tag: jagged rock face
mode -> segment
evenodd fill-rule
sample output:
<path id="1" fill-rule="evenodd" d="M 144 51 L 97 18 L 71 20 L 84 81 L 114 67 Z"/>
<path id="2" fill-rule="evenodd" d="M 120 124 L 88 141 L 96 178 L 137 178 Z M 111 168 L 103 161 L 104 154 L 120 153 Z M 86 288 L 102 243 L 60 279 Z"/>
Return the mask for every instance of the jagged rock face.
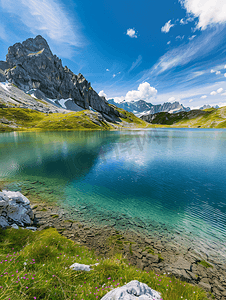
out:
<path id="1" fill-rule="evenodd" d="M 53 55 L 46 40 L 40 35 L 35 38 L 31 38 L 21 43 L 17 43 L 8 48 L 8 53 L 6 57 L 6 62 L 0 62 L 1 75 L 3 71 L 6 78 L 9 82 L 13 83 L 21 89 L 26 92 L 32 89 L 38 89 L 45 94 L 45 96 L 51 99 L 65 99 L 72 98 L 75 103 L 84 109 L 89 109 L 89 106 L 98 111 L 111 116 L 117 116 L 117 111 L 108 105 L 108 103 L 104 97 L 100 97 L 91 87 L 90 83 L 84 78 L 82 74 L 75 75 L 70 69 L 62 66 L 62 61 L 55 55 Z M 7 65 L 10 69 L 5 69 Z"/>

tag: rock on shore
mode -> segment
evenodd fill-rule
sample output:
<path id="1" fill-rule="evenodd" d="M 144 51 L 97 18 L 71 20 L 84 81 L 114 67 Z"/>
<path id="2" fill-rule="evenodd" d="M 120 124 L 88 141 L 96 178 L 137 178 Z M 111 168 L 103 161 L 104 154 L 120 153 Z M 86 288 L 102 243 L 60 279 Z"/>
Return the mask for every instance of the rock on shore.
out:
<path id="1" fill-rule="evenodd" d="M 121 287 L 115 289 L 106 294 L 101 300 L 134 300 L 138 299 L 143 300 L 161 300 L 161 295 L 156 291 L 152 289 L 146 284 L 140 282 L 136 280 L 134 280 Z"/>
<path id="2" fill-rule="evenodd" d="M 31 225 L 32 224 L 32 220 L 34 217 L 32 210 L 30 206 L 30 201 L 23 195 L 19 192 L 5 191 L 4 189 L 0 194 L 0 227 L 5 228 L 15 224 L 19 226 Z"/>

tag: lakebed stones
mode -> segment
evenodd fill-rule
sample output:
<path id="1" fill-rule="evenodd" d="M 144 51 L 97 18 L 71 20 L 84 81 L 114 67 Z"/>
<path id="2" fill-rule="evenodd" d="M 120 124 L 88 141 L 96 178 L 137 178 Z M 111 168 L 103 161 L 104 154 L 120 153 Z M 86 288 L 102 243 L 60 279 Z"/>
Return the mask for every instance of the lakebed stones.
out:
<path id="1" fill-rule="evenodd" d="M 17 225 L 18 226 L 30 225 L 32 224 L 32 220 L 34 217 L 33 212 L 30 206 L 30 201 L 23 195 L 19 192 L 15 192 L 3 190 L 0 194 L 0 227 L 5 228 L 11 226 L 12 224 L 15 229 Z"/>
<path id="2" fill-rule="evenodd" d="M 160 300 L 162 299 L 160 293 L 152 289 L 146 284 L 140 282 L 136 280 L 134 280 L 121 287 L 115 289 L 106 294 L 105 296 L 100 299 L 102 300 Z"/>

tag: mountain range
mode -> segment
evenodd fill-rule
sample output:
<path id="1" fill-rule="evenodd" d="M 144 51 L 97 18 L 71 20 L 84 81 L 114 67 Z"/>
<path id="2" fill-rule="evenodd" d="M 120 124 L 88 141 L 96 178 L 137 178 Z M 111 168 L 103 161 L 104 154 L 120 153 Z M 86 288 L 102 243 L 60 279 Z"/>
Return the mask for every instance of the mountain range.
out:
<path id="1" fill-rule="evenodd" d="M 115 99 L 110 99 L 109 98 L 108 103 L 112 104 L 118 107 L 133 113 L 134 114 L 138 117 L 140 117 L 144 115 L 154 114 L 159 112 L 163 112 L 176 113 L 182 111 L 190 111 L 190 107 L 185 107 L 181 104 L 179 102 L 175 102 L 171 103 L 172 102 L 167 102 L 163 104 L 154 105 L 143 100 L 140 100 L 131 102 L 123 101 L 118 103 L 113 100 Z"/>

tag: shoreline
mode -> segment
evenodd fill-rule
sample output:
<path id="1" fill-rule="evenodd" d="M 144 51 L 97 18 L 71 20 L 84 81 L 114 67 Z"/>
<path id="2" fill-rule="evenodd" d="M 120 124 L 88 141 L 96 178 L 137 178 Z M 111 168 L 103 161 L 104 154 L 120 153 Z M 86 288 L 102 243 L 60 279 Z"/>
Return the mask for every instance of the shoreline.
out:
<path id="1" fill-rule="evenodd" d="M 226 266 L 218 263 L 214 264 L 206 258 L 205 260 L 190 248 L 186 248 L 183 252 L 176 244 L 170 247 L 164 241 L 142 235 L 130 229 L 125 231 L 118 230 L 111 226 L 107 225 L 103 226 L 90 226 L 90 222 L 78 220 L 78 212 L 71 217 L 71 213 L 64 208 L 57 206 L 44 203 L 36 203 L 31 201 L 31 206 L 35 216 L 34 222 L 32 226 L 37 226 L 39 231 L 51 227 L 56 228 L 59 233 L 79 244 L 86 246 L 90 249 L 94 250 L 97 255 L 108 257 L 120 252 L 130 263 L 145 271 L 153 270 L 158 273 L 164 273 L 175 276 L 180 279 L 203 288 L 211 298 L 209 291 L 213 294 L 217 300 L 223 300 L 226 296 Z"/>
<path id="2" fill-rule="evenodd" d="M 30 181 L 22 186 L 13 180 L 0 180 L 0 188 L 8 190 L 19 190 L 30 200 L 32 209 L 35 216 L 32 226 L 37 226 L 39 231 L 51 227 L 56 228 L 59 233 L 75 242 L 88 247 L 90 250 L 94 250 L 97 254 L 106 257 L 119 253 L 129 261 L 129 263 L 147 271 L 152 270 L 158 273 L 165 273 L 169 276 L 174 276 L 204 289 L 211 300 L 211 293 L 218 300 L 222 300 L 226 298 L 226 265 L 221 263 L 215 263 L 206 256 L 201 255 L 196 252 L 190 247 L 184 247 L 183 242 L 179 243 L 172 240 L 170 244 L 161 234 L 155 235 L 156 231 L 149 229 L 150 234 L 129 228 L 128 221 L 123 223 L 123 229 L 116 228 L 117 223 L 123 221 L 120 217 L 113 219 L 113 215 L 105 220 L 105 224 L 96 221 L 92 222 L 93 216 L 87 216 L 87 210 L 85 206 L 80 206 L 79 209 L 64 207 L 59 203 L 51 190 L 43 183 L 46 188 L 41 193 L 33 186 L 37 181 Z M 135 227 L 139 230 L 142 228 Z"/>

